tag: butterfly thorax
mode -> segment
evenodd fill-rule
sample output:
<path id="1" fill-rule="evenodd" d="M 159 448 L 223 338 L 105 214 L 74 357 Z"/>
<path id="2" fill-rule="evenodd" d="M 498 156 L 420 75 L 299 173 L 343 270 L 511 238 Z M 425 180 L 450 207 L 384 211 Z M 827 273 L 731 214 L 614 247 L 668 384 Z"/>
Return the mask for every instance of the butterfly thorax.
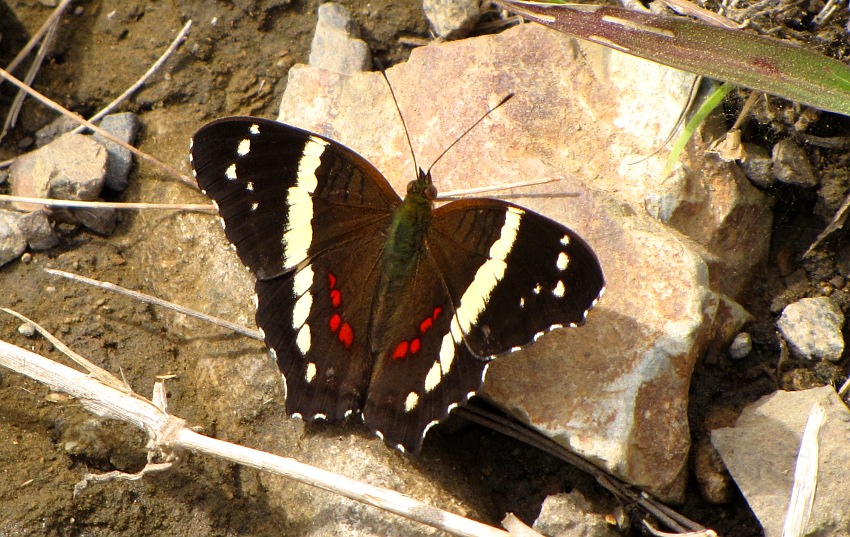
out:
<path id="1" fill-rule="evenodd" d="M 403 284 L 425 243 L 425 237 L 431 221 L 431 215 L 436 191 L 431 182 L 431 176 L 420 169 L 418 180 L 409 183 L 407 193 L 402 203 L 395 209 L 388 233 L 383 256 L 384 282 L 390 289 Z"/>

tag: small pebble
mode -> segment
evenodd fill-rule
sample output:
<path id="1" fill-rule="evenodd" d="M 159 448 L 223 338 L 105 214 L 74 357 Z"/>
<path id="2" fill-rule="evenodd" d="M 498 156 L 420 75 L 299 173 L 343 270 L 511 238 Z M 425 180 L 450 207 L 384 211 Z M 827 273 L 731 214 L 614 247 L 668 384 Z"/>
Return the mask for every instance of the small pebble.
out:
<path id="1" fill-rule="evenodd" d="M 841 358 L 844 348 L 844 343 L 842 331 L 845 319 L 841 310 L 835 301 L 828 297 L 818 297 L 816 298 L 804 298 L 785 307 L 777 324 L 779 330 L 793 352 L 798 357 L 807 359 L 836 361 Z"/>
<path id="2" fill-rule="evenodd" d="M 32 254 L 28 252 L 25 252 L 21 257 L 21 261 L 26 264 L 30 263 L 32 260 Z"/>
<path id="3" fill-rule="evenodd" d="M 33 337 L 36 333 L 35 327 L 30 323 L 23 323 L 18 328 L 18 333 L 28 338 Z"/>
<path id="4" fill-rule="evenodd" d="M 749 355 L 752 350 L 752 339 L 750 333 L 742 332 L 737 334 L 729 348 L 729 356 L 733 359 L 738 360 L 744 358 Z"/>

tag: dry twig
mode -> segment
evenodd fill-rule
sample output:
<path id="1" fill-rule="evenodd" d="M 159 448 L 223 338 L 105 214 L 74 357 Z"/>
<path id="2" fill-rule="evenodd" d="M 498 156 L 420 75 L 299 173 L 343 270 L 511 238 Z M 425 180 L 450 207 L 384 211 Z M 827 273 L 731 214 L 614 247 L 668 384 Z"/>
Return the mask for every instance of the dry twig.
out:
<path id="1" fill-rule="evenodd" d="M 393 491 L 373 486 L 283 457 L 204 436 L 189 429 L 183 419 L 168 414 L 150 401 L 134 393 L 126 393 L 85 374 L 4 341 L 0 340 L 0 365 L 48 386 L 52 390 L 66 393 L 77 399 L 83 407 L 101 417 L 123 421 L 143 430 L 149 436 L 148 449 L 169 455 L 182 449 L 219 458 L 227 461 L 283 476 L 368 504 L 459 536 L 478 537 L 510 537 L 506 532 L 433 507 Z"/>

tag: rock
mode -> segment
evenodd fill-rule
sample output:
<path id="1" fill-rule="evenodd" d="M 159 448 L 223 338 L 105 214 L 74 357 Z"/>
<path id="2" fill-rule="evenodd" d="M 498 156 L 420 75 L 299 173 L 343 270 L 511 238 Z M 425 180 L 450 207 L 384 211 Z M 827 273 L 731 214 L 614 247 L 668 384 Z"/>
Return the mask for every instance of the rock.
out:
<path id="1" fill-rule="evenodd" d="M 45 198 L 53 198 L 73 200 L 95 200 L 100 193 L 105 179 L 107 153 L 104 147 L 89 136 L 69 133 L 49 144 L 17 159 L 10 167 L 12 195 Z M 40 209 L 41 205 L 22 203 L 12 204 L 20 210 L 31 211 Z"/>
<path id="2" fill-rule="evenodd" d="M 95 140 L 104 145 L 108 153 L 105 185 L 115 191 L 123 191 L 128 186 L 128 176 L 133 163 L 132 154 L 129 150 L 110 141 L 95 132 L 93 136 Z M 117 138 L 128 144 L 133 144 L 140 129 L 140 121 L 137 115 L 129 112 L 109 115 L 103 118 L 99 126 Z"/>
<path id="3" fill-rule="evenodd" d="M 318 20 L 311 46 L 309 62 L 311 66 L 344 74 L 368 70 L 371 66 L 371 54 L 365 41 L 359 39 L 359 30 L 348 9 L 340 4 L 329 2 L 320 6 L 318 12 Z"/>
<path id="4" fill-rule="evenodd" d="M 763 525 L 766 537 L 777 537 L 781 536 L 795 474 L 798 451 L 805 426 L 814 404 L 822 404 L 826 411 L 826 418 L 819 432 L 819 468 L 816 494 L 809 524 L 804 534 L 822 537 L 843 537 L 850 534 L 850 511 L 846 490 L 846 473 L 843 469 L 850 468 L 850 452 L 847 448 L 848 428 L 850 412 L 832 387 L 826 386 L 805 391 L 791 392 L 777 392 L 763 398 L 746 408 L 733 428 L 725 428 L 712 431 L 712 442 L 753 511 Z"/>
<path id="5" fill-rule="evenodd" d="M 804 298 L 785 307 L 777 325 L 779 330 L 794 354 L 800 358 L 837 361 L 841 358 L 844 348 L 842 330 L 844 323 L 844 316 L 841 310 L 831 297 L 818 297 L 816 298 Z"/>
<path id="6" fill-rule="evenodd" d="M 18 222 L 18 226 L 32 250 L 46 250 L 55 246 L 59 243 L 59 238 L 48 219 L 46 212 L 42 209 L 31 212 L 21 217 Z"/>
<path id="7" fill-rule="evenodd" d="M 620 507 L 613 504 L 602 506 L 595 506 L 582 495 L 577 489 L 567 494 L 559 494 L 548 496 L 544 501 L 540 514 L 534 523 L 533 529 L 549 537 L 571 537 L 575 536 L 590 537 L 617 537 L 621 535 L 617 528 L 616 521 L 622 517 L 622 511 Z"/>
<path id="8" fill-rule="evenodd" d="M 36 147 L 42 147 L 48 144 L 60 136 L 71 131 L 80 124 L 73 119 L 62 115 L 40 129 L 36 133 Z"/>
<path id="9" fill-rule="evenodd" d="M 110 235 L 114 230 L 117 224 L 117 210 L 113 208 L 72 208 L 70 212 L 73 221 L 82 225 L 88 229 L 102 235 Z"/>
<path id="10" fill-rule="evenodd" d="M 481 11 L 479 0 L 423 0 L 423 9 L 436 35 L 447 40 L 459 39 L 465 37 L 474 27 L 480 17 Z"/>
<path id="11" fill-rule="evenodd" d="M 786 138 L 774 144 L 772 156 L 772 172 L 778 181 L 803 187 L 817 187 L 818 181 L 805 149 L 792 138 Z"/>
<path id="12" fill-rule="evenodd" d="M 752 339 L 750 334 L 746 332 L 742 332 L 737 334 L 729 348 L 728 354 L 731 358 L 736 360 L 744 358 L 749 355 L 752 350 Z"/>
<path id="13" fill-rule="evenodd" d="M 715 281 L 732 290 L 744 285 L 751 260 L 767 251 L 770 218 L 761 193 L 738 172 L 695 149 L 688 155 L 690 173 L 683 168 L 673 182 L 691 186 L 676 189 L 686 202 L 672 201 L 668 220 L 694 231 L 727 261 L 709 260 L 648 214 L 644 206 L 649 194 L 668 188 L 661 175 L 666 156 L 653 154 L 687 98 L 692 76 L 588 45 L 576 54 L 568 37 L 530 24 L 497 35 L 414 49 L 409 62 L 389 69 L 420 165 L 426 166 L 488 108 L 519 87 L 523 90 L 474 130 L 433 168 L 437 184 L 443 190 L 544 177 L 559 177 L 561 182 L 515 192 L 511 200 L 565 223 L 580 233 L 597 251 L 610 288 L 583 328 L 552 332 L 527 349 L 493 361 L 482 394 L 553 438 L 625 479 L 666 499 L 682 498 L 690 439 L 687 417 L 688 390 L 694 363 L 717 340 L 722 354 L 747 317 L 745 310 L 714 288 Z M 362 73 L 347 77 L 302 66 L 291 69 L 279 120 L 332 137 L 368 158 L 402 193 L 413 168 L 404 133 L 385 83 L 378 73 Z M 421 100 L 422 80 L 444 80 L 431 99 Z M 724 235 L 742 242 L 721 248 Z M 690 194 L 691 190 L 714 192 L 706 198 Z M 477 96 L 458 105 L 457 95 Z M 600 108 L 587 111 L 587 102 L 598 103 Z M 745 268 L 727 266 L 739 258 Z M 687 225 L 686 214 L 700 223 Z"/>
<path id="14" fill-rule="evenodd" d="M 17 225 L 20 214 L 12 211 L 0 210 L 0 267 L 18 258 L 26 250 L 26 240 Z"/>
<path id="15" fill-rule="evenodd" d="M 18 326 L 18 333 L 23 336 L 28 338 L 32 338 L 36 334 L 36 330 L 33 324 L 27 322 L 22 324 Z"/>
<path id="16" fill-rule="evenodd" d="M 697 442 L 695 446 L 694 465 L 694 473 L 701 496 L 707 501 L 713 504 L 725 504 L 731 501 L 733 493 L 732 480 L 719 455 L 709 441 L 705 439 Z"/>
<path id="17" fill-rule="evenodd" d="M 740 161 L 740 166 L 749 180 L 756 186 L 762 189 L 766 189 L 771 187 L 776 183 L 776 178 L 772 172 L 772 161 L 769 152 L 761 146 L 750 143 L 744 143 L 744 147 L 746 152 L 746 159 Z"/>

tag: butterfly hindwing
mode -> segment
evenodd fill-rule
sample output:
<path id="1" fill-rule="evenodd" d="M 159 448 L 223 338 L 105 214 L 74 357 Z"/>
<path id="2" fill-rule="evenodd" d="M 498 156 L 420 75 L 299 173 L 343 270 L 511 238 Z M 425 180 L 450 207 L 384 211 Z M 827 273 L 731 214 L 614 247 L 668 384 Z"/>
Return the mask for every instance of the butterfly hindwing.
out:
<path id="1" fill-rule="evenodd" d="M 379 250 L 382 245 L 380 233 L 365 234 L 362 239 L 314 256 L 311 263 L 298 270 L 270 280 L 258 280 L 256 286 L 258 299 L 257 324 L 264 332 L 266 342 L 277 362 L 286 383 L 286 408 L 290 415 L 296 414 L 307 420 L 318 418 L 339 420 L 362 409 L 369 382 L 373 363 L 368 340 L 368 332 L 374 289 L 379 275 L 376 265 L 377 257 L 370 263 L 363 259 L 362 252 Z"/>

